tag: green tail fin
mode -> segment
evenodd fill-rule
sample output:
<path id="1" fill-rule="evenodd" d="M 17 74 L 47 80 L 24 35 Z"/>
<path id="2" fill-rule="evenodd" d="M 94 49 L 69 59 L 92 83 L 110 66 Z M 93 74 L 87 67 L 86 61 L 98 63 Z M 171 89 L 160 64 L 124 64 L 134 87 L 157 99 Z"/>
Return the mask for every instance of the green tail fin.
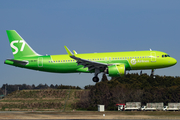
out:
<path id="1" fill-rule="evenodd" d="M 7 30 L 6 33 L 7 31 L 7 35 L 9 39 L 10 44 L 14 57 L 14 58 L 29 57 L 34 56 L 38 56 L 40 55 L 36 53 L 25 41 L 15 30 Z"/>

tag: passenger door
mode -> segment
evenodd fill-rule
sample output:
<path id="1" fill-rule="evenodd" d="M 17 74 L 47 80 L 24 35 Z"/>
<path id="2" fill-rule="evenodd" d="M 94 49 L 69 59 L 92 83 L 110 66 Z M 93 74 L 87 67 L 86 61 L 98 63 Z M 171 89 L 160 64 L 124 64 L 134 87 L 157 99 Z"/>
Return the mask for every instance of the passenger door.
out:
<path id="1" fill-rule="evenodd" d="M 43 67 L 43 57 L 39 57 L 38 60 L 38 67 Z"/>
<path id="2" fill-rule="evenodd" d="M 151 52 L 151 62 L 156 62 L 156 52 Z"/>

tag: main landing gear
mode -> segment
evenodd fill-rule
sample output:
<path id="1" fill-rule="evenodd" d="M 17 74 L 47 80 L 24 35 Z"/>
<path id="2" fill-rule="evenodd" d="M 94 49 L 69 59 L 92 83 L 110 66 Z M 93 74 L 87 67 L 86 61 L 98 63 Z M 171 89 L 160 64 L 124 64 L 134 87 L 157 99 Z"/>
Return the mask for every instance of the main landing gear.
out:
<path id="1" fill-rule="evenodd" d="M 92 78 L 93 82 L 98 82 L 99 80 L 98 75 L 100 72 L 100 70 L 99 69 L 95 69 L 95 73 L 93 79 Z"/>
<path id="2" fill-rule="evenodd" d="M 98 82 L 99 80 L 100 79 L 96 76 L 95 77 L 94 76 L 92 80 L 94 81 L 92 82 Z"/>

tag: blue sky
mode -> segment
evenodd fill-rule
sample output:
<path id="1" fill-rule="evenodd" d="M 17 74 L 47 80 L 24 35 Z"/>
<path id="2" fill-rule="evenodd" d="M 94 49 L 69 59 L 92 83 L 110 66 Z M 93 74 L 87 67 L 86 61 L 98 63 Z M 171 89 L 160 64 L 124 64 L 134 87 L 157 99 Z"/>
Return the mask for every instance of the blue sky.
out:
<path id="1" fill-rule="evenodd" d="M 6 34 L 6 30 L 13 29 L 17 31 L 36 52 L 43 55 L 48 54 L 66 54 L 64 47 L 65 44 L 69 49 L 74 50 L 79 53 L 107 52 L 126 51 L 130 51 L 147 50 L 151 49 L 165 52 L 179 61 L 180 57 L 180 6 L 180 0 L 174 0 L 173 1 L 167 0 L 114 0 L 55 0 L 19 0 L 17 1 L 9 0 L 0 1 L 0 42 L 1 40 L 0 48 L 1 54 L 0 61 L 0 86 L 5 83 L 10 84 L 33 84 L 37 85 L 41 83 L 44 84 L 56 84 L 71 85 L 83 87 L 86 85 L 95 85 L 92 81 L 93 74 L 82 73 L 64 74 L 50 73 L 42 72 L 19 68 L 7 65 L 4 64 L 4 60 L 8 58 L 13 58 L 12 52 L 9 43 L 8 38 Z M 163 76 L 165 75 L 170 76 L 180 76 L 180 66 L 178 62 L 174 67 L 155 70 L 155 74 Z M 150 70 L 145 70 L 142 72 L 150 74 Z M 98 75 L 101 79 L 102 74 Z M 131 71 L 134 72 L 141 72 L 139 71 Z"/>

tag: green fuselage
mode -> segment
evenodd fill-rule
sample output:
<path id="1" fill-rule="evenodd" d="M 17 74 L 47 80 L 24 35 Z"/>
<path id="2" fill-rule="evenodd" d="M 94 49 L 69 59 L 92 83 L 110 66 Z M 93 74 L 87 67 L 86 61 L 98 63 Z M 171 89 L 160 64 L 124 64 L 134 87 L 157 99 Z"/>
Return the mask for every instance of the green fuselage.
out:
<path id="1" fill-rule="evenodd" d="M 125 75 L 127 70 L 134 70 L 153 69 L 151 70 L 156 69 L 168 67 L 176 64 L 178 62 L 173 58 L 171 57 L 167 54 L 163 52 L 149 50 L 151 51 L 145 51 L 123 52 L 117 52 L 99 53 L 77 54 L 74 50 L 74 54 L 65 46 L 64 45 L 66 52 L 67 50 L 67 55 L 48 55 L 44 56 L 40 55 L 34 51 L 18 33 L 14 30 L 6 30 L 12 52 L 13 53 L 14 59 L 6 59 L 4 63 L 6 64 L 24 68 L 42 71 L 60 73 L 74 73 L 81 72 L 90 73 L 94 73 L 93 81 L 98 82 L 99 80 L 98 75 L 101 71 L 105 73 L 110 75 L 108 76 L 123 76 Z"/>
<path id="2" fill-rule="evenodd" d="M 105 63 L 109 65 L 116 64 L 124 64 L 125 66 L 125 70 L 136 70 L 153 69 L 157 69 L 162 68 L 169 67 L 177 63 L 176 59 L 173 58 L 166 54 L 166 53 L 158 51 L 135 51 L 131 52 L 118 52 L 98 53 L 78 54 L 75 56 L 83 59 L 100 63 Z M 22 65 L 15 62 L 7 60 L 6 59 L 5 64 L 7 64 L 24 68 L 32 69 L 36 70 L 49 72 L 64 73 L 69 73 L 84 72 L 89 73 L 95 71 L 89 71 L 87 67 L 83 68 L 85 67 L 82 65 L 77 65 L 76 60 L 72 59 L 69 55 L 48 55 L 46 56 L 41 56 L 27 57 L 17 58 L 14 60 L 25 61 L 29 63 L 25 65 Z"/>

